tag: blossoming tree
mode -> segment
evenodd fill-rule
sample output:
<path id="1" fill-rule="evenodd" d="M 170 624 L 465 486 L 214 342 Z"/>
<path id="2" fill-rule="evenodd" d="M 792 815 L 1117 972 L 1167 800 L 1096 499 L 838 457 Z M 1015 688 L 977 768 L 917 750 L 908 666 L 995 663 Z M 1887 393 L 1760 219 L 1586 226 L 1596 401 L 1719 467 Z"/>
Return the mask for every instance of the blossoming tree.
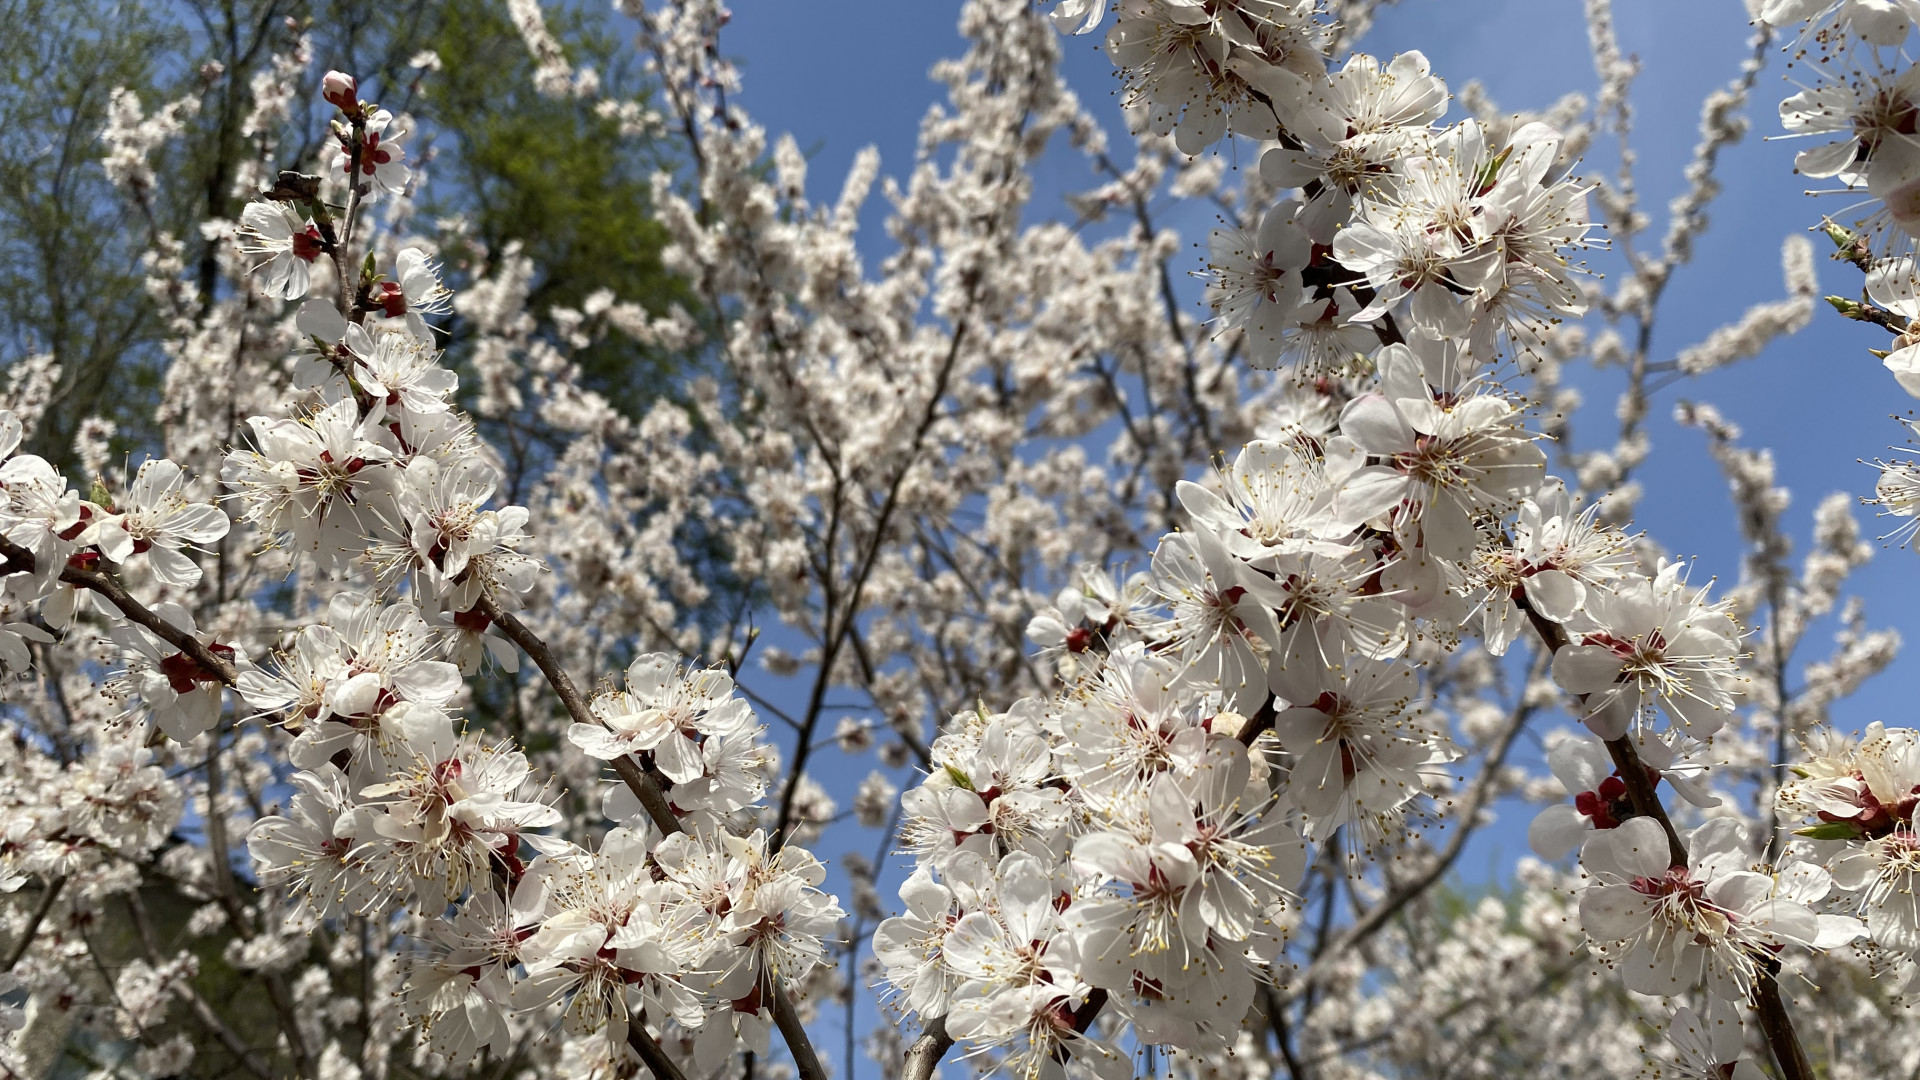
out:
<path id="1" fill-rule="evenodd" d="M 1920 7 L 1911 0 L 1750 2 L 1752 57 L 1703 105 L 1700 144 L 1656 250 L 1631 177 L 1629 83 L 1605 0 L 1585 5 L 1601 95 L 1515 116 L 1446 83 L 1423 55 L 1356 52 L 1374 5 L 1303 0 L 973 0 L 908 179 L 885 185 L 892 252 L 869 270 L 854 242 L 879 161 L 863 153 L 832 206 L 807 201 L 805 156 L 741 112 L 716 2 L 622 3 L 658 89 L 654 103 L 599 102 L 633 131 L 682 137 L 688 171 L 655 184 L 671 262 L 704 309 L 651 311 L 603 291 L 578 309 L 526 310 L 527 259 L 510 247 L 455 296 L 412 212 L 428 171 L 397 115 L 338 70 L 318 79 L 331 141 L 316 161 L 265 139 L 242 176 L 245 212 L 202 228 L 229 239 L 222 292 L 188 293 L 177 238 L 153 234 L 146 270 L 175 330 L 157 448 L 137 466 L 111 462 L 102 425 L 82 430 L 78 479 L 17 448 L 45 405 L 46 365 L 11 372 L 0 437 L 8 721 L 2 760 L 10 1074 L 45 1073 L 50 1045 L 91 1047 L 100 1075 L 725 1077 L 854 1075 L 857 1034 L 882 1075 L 1294 1077 L 1408 1075 L 1892 1076 L 1920 1069 L 1920 1029 L 1899 1004 L 1920 985 L 1920 735 L 1898 725 L 1835 733 L 1826 712 L 1892 659 L 1899 637 L 1867 626 L 1846 580 L 1870 556 L 1844 494 L 1819 504 L 1813 549 L 1794 561 L 1772 462 L 1708 405 L 1682 406 L 1730 482 L 1747 548 L 1738 581 L 1717 589 L 1633 527 L 1661 292 L 1688 261 L 1765 57 L 1787 47 L 1818 77 L 1780 106 L 1787 130 L 1826 139 L 1793 164 L 1865 195 L 1851 218 L 1819 229 L 1864 277 L 1839 313 L 1896 332 L 1885 366 L 1918 394 L 1920 88 L 1902 51 Z M 630 416 L 579 386 L 573 356 L 610 335 L 699 353 L 682 398 Z M 1746 359 L 1814 317 L 1813 242 L 1794 235 L 1782 250 L 1786 288 L 1666 367 L 1691 376 Z M 1440 887 L 1498 798 L 1540 801 L 1514 896 L 1461 906 Z M 105 138 L 108 174 L 135 193 L 182 111 L 121 96 Z M 1628 371 L 1613 442 L 1582 449 L 1565 373 L 1587 361 Z M 1120 81 L 1118 117 L 1087 110 L 1058 74 L 1059 34 L 1101 34 Z M 1098 180 L 1071 200 L 1078 226 L 1028 221 L 1035 163 L 1064 144 Z M 529 0 L 513 2 L 546 93 L 593 97 Z M 1192 291 L 1161 196 L 1205 200 L 1220 213 Z M 1904 518 L 1920 513 L 1920 464 L 1885 462 L 1874 501 Z M 282 113 L 310 79 L 295 39 L 255 105 Z M 878 854 L 828 868 L 806 848 L 828 829 L 861 829 Z M 858 788 L 809 774 L 833 744 L 876 761 Z M 210 941 L 247 992 L 214 1001 L 201 974 Z M 1579 158 L 1598 137 L 1620 140 L 1620 174 L 1585 179 Z M 1610 242 L 1628 272 L 1588 276 L 1578 252 Z M 869 984 L 907 1026 L 856 1024 Z M 1815 620 L 1840 612 L 1832 653 L 1803 658 Z M 1551 775 L 1534 776 L 1513 751 L 1534 732 Z M 1235 188 L 1221 148 L 1258 156 Z M 125 913 L 133 943 L 108 941 L 107 913 Z M 755 615 L 783 628 L 756 650 Z"/>

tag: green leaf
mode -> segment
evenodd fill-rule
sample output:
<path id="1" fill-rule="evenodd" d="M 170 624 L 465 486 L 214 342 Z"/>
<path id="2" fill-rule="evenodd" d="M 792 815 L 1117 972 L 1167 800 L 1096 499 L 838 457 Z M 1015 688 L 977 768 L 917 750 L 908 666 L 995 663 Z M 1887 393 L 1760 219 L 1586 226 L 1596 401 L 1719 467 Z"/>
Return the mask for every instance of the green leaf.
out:
<path id="1" fill-rule="evenodd" d="M 945 765 L 944 769 L 949 777 L 957 786 L 970 791 L 974 789 L 969 779 L 965 773 L 950 765 Z"/>
<path id="2" fill-rule="evenodd" d="M 1795 830 L 1795 835 L 1821 840 L 1841 840 L 1858 839 L 1863 835 L 1862 830 L 1853 822 L 1824 822 L 1813 826 Z"/>

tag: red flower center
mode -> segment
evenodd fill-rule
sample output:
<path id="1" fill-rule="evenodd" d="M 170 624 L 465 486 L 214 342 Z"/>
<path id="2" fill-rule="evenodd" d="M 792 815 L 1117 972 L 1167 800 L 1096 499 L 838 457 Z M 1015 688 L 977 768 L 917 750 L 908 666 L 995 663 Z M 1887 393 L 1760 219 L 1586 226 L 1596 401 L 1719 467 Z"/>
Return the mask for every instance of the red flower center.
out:
<path id="1" fill-rule="evenodd" d="M 309 225 L 303 231 L 292 234 L 292 251 L 295 256 L 305 261 L 314 262 L 323 252 L 320 235 L 317 226 Z"/>
<path id="2" fill-rule="evenodd" d="M 389 281 L 381 283 L 381 291 L 375 299 L 389 318 L 396 318 L 406 313 L 408 309 L 406 298 L 403 289 L 398 283 Z"/>

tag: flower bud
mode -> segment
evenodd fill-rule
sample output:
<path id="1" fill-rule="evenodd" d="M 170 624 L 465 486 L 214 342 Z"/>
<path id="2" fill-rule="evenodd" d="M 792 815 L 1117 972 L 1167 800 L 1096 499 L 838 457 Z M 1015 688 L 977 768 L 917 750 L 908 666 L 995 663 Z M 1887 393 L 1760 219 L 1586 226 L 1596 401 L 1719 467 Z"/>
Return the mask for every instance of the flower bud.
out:
<path id="1" fill-rule="evenodd" d="M 357 85 L 353 76 L 333 69 L 323 77 L 322 92 L 323 99 L 344 111 L 352 112 L 357 106 Z"/>

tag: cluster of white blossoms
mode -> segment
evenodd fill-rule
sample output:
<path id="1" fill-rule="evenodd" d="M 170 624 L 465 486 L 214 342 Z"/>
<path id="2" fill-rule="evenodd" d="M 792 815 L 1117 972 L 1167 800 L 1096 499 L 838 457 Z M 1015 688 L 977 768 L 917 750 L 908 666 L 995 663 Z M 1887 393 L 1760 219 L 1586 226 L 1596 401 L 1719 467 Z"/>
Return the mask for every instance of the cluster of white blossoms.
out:
<path id="1" fill-rule="evenodd" d="M 1856 737 L 1823 730 L 1808 740 L 1804 759 L 1792 766 L 1793 779 L 1781 786 L 1775 798 L 1781 817 L 1812 822 L 1796 831 L 1795 848 L 1830 879 L 1833 906 L 1859 916 L 1852 937 L 1865 937 L 1875 958 L 1904 994 L 1920 991 L 1920 732 L 1873 723 Z"/>
<path id="2" fill-rule="evenodd" d="M 1866 199 L 1849 207 L 1846 225 L 1827 222 L 1824 228 L 1844 259 L 1864 273 L 1859 299 L 1827 298 L 1844 316 L 1882 326 L 1896 335 L 1886 351 L 1874 351 L 1904 390 L 1920 397 L 1920 285 L 1913 257 L 1920 224 L 1920 71 L 1906 50 L 1920 7 L 1905 0 L 1881 3 L 1768 0 L 1760 18 L 1782 28 L 1801 22 L 1801 47 L 1810 53 L 1818 82 L 1780 103 L 1781 122 L 1792 135 L 1821 142 L 1797 155 L 1795 169 L 1806 176 L 1837 179 L 1843 192 L 1865 192 Z M 1790 846 L 1814 899 L 1827 898 L 1827 908 L 1850 916 L 1848 939 L 1856 938 L 1876 972 L 1888 975 L 1900 994 L 1920 991 L 1920 780 L 1920 740 L 1913 730 L 1873 723 L 1858 735 L 1813 731 L 1774 797 L 1778 816 L 1807 822 Z M 1887 537 L 1909 545 L 1920 514 L 1920 464 L 1901 458 L 1876 463 L 1881 471 L 1872 502 L 1897 523 Z"/>
<path id="3" fill-rule="evenodd" d="M 1794 136 L 1819 143 L 1799 151 L 1793 164 L 1797 173 L 1816 179 L 1833 178 L 1849 191 L 1864 190 L 1874 205 L 1865 220 L 1874 233 L 1872 248 L 1911 250 L 1913 232 L 1920 227 L 1920 142 L 1916 141 L 1915 115 L 1920 112 L 1920 72 L 1901 51 L 1920 11 L 1905 1 L 1862 3 L 1855 0 L 1766 0 L 1759 13 L 1762 21 L 1784 29 L 1804 23 L 1799 33 L 1817 82 L 1779 103 L 1781 125 Z"/>
<path id="4" fill-rule="evenodd" d="M 296 383 L 318 390 L 324 405 L 302 415 L 248 418 L 255 448 L 229 453 L 222 476 L 252 524 L 320 569 L 364 582 L 370 592 L 341 592 L 262 667 L 241 671 L 235 687 L 249 708 L 296 733 L 289 751 L 297 790 L 285 815 L 260 819 L 247 842 L 264 883 L 287 886 L 311 918 L 382 915 L 403 906 L 431 921 L 425 952 L 412 959 L 400 994 L 433 1051 L 460 1066 L 485 1049 L 504 1054 L 524 1033 L 507 1018 L 561 1007 L 570 1033 L 604 1036 L 611 1061 L 671 1028 L 697 1033 L 694 1059 L 706 1070 L 744 1046 L 763 1055 L 784 993 L 820 963 L 843 911 L 819 887 L 825 874 L 812 855 L 750 827 L 766 787 L 764 731 L 722 670 L 684 670 L 676 659 L 655 653 L 633 661 L 624 690 L 597 696 L 567 734 L 584 752 L 642 777 L 608 794 L 605 813 L 619 825 L 590 850 L 543 831 L 563 818 L 535 789 L 526 757 L 515 745 L 460 732 L 450 710 L 464 680 L 489 657 L 515 667 L 513 647 L 490 631 L 533 589 L 541 564 L 521 551 L 528 510 L 492 504 L 502 478 L 467 417 L 449 403 L 457 387 L 421 314 L 447 311 L 448 293 L 422 251 L 400 250 L 392 281 L 363 270 L 355 296 L 341 302 L 307 301 L 295 322 L 313 351 L 300 357 Z M 352 100 L 352 80 L 328 76 L 328 99 L 342 110 L 340 168 L 360 162 L 363 196 L 405 185 L 388 113 Z"/>
<path id="5" fill-rule="evenodd" d="M 1178 669 L 1134 643 L 1113 654 L 1082 694 L 1045 704 L 1029 699 L 1005 713 L 958 715 L 932 747 L 935 772 L 903 798 L 902 842 L 919 864 L 901 892 L 908 913 L 880 923 L 873 946 L 903 1004 L 977 1048 L 1007 1048 L 1006 1066 L 1016 1075 L 1035 1076 L 1068 1057 L 1104 1076 L 1131 1075 L 1130 1056 L 1088 1027 L 1105 1006 L 1144 1041 L 1195 1050 L 1225 1051 L 1292 919 L 1288 900 L 1304 869 L 1305 847 L 1269 785 L 1264 751 L 1240 742 L 1217 698 L 1173 689 Z"/>
<path id="6" fill-rule="evenodd" d="M 1232 1049 L 1258 984 L 1288 981 L 1275 960 L 1301 916 L 1310 851 L 1393 847 L 1414 826 L 1426 794 L 1448 789 L 1449 727 L 1429 709 L 1432 645 L 1451 649 L 1475 623 L 1496 655 L 1524 634 L 1551 654 L 1551 674 L 1598 740 L 1568 743 L 1554 765 L 1575 803 L 1548 811 L 1535 839 L 1558 856 L 1582 846 L 1581 927 L 1634 991 L 1748 998 L 1782 947 L 1829 948 L 1855 937 L 1856 920 L 1813 912 L 1829 886 L 1824 872 L 1802 861 L 1756 873 L 1745 834 L 1730 820 L 1695 829 L 1687 856 L 1658 802 L 1638 802 L 1663 778 L 1704 806 L 1699 751 L 1733 716 L 1747 690 L 1742 629 L 1676 562 L 1645 566 L 1625 534 L 1575 506 L 1526 424 L 1530 406 L 1496 378 L 1506 349 L 1529 349 L 1559 320 L 1585 311 L 1569 260 L 1587 236 L 1586 189 L 1560 162 L 1562 135 L 1538 122 L 1495 136 L 1472 119 L 1439 129 L 1447 90 L 1418 53 L 1383 61 L 1357 54 L 1329 71 L 1313 4 L 1136 2 L 1125 3 L 1107 41 L 1135 121 L 1194 152 L 1226 133 L 1266 142 L 1261 174 L 1282 196 L 1254 230 L 1219 230 L 1211 242 L 1207 300 L 1256 366 L 1288 364 L 1338 406 L 1246 446 L 1208 482 L 1177 485 L 1191 525 L 1160 540 L 1149 570 L 1122 587 L 1094 567 L 1028 630 L 1057 661 L 1064 686 L 1052 697 L 956 716 L 934 744 L 927 781 L 906 795 L 902 836 L 917 865 L 901 896 L 910 911 L 881 925 L 875 948 L 903 1005 L 1021 1077 L 1076 1069 L 1125 1075 L 1124 1038 L 1208 1056 Z M 1088 5 L 1060 4 L 1057 20 L 1086 30 Z M 1614 768 L 1643 770 L 1636 796 Z"/>
<path id="7" fill-rule="evenodd" d="M 1844 259 L 1864 272 L 1860 299 L 1828 298 L 1843 315 L 1883 326 L 1896 334 L 1887 351 L 1874 351 L 1904 390 L 1920 397 L 1920 285 L 1913 254 L 1920 221 L 1920 72 L 1906 51 L 1920 7 L 1906 2 L 1878 4 L 1769 0 L 1760 17 L 1787 28 L 1804 19 L 1801 42 L 1814 44 L 1816 83 L 1780 103 L 1781 123 L 1793 135 L 1821 142 L 1797 155 L 1794 167 L 1805 176 L 1837 179 L 1845 192 L 1866 192 L 1866 201 L 1848 208 L 1848 225 L 1825 225 Z M 1808 822 L 1790 848 L 1830 908 L 1856 916 L 1849 934 L 1902 993 L 1920 992 L 1920 742 L 1911 728 L 1887 728 L 1876 721 L 1857 736 L 1816 730 L 1774 797 L 1779 816 Z M 1898 523 L 1887 538 L 1910 544 L 1920 509 L 1920 465 L 1902 458 L 1882 462 L 1873 502 Z"/>
<path id="8" fill-rule="evenodd" d="M 1508 340 L 1530 345 L 1552 324 L 1587 310 L 1567 254 L 1582 245 L 1590 229 L 1585 187 L 1560 164 L 1563 136 L 1548 125 L 1533 122 L 1496 138 L 1472 117 L 1437 129 L 1449 101 L 1446 86 L 1417 51 L 1387 61 L 1356 52 L 1337 70 L 1327 71 L 1322 57 L 1295 49 L 1257 81 L 1264 115 L 1280 118 L 1277 130 L 1234 130 L 1238 135 L 1272 141 L 1259 160 L 1263 181 L 1299 193 L 1267 210 L 1257 231 L 1215 230 L 1210 241 L 1208 297 L 1222 331 L 1240 331 L 1248 359 L 1259 367 L 1297 361 L 1304 375 L 1346 371 L 1376 344 L 1370 330 L 1387 338 L 1430 338 L 1457 343 L 1484 367 Z M 1238 49 L 1234 69 L 1243 73 L 1273 63 L 1256 50 Z M 1474 371 L 1462 369 L 1435 383 L 1441 392 L 1454 393 Z M 1141 6 L 1168 19 L 1196 9 L 1169 3 Z M 1216 18 L 1224 33 L 1242 16 L 1230 7 Z"/>
<path id="9" fill-rule="evenodd" d="M 1823 228 L 1839 249 L 1838 255 L 1865 274 L 1858 299 L 1832 295 L 1826 299 L 1846 317 L 1882 326 L 1896 334 L 1886 350 L 1872 350 L 1905 391 L 1920 398 L 1920 280 L 1913 255 L 1920 232 L 1920 70 L 1905 50 L 1920 9 L 1906 0 L 1870 3 L 1827 0 L 1767 0 L 1758 11 L 1763 22 L 1785 29 L 1800 25 L 1798 45 L 1818 81 L 1779 103 L 1780 122 L 1794 139 L 1821 140 L 1796 154 L 1795 171 L 1812 178 L 1832 178 L 1840 187 L 1811 194 L 1864 196 L 1844 209 L 1845 223 L 1828 220 Z M 1920 510 L 1920 465 L 1905 457 L 1876 462 L 1881 473 L 1871 500 L 1898 523 L 1886 538 L 1909 543 Z"/>
<path id="10" fill-rule="evenodd" d="M 742 1047 L 763 1054 L 789 991 L 821 963 L 845 913 L 820 887 L 825 871 L 809 853 L 756 826 L 771 759 L 762 728 L 723 670 L 691 669 L 659 653 L 633 661 L 624 688 L 581 704 L 569 739 L 629 778 L 604 801 L 615 828 L 590 849 L 550 832 L 564 817 L 518 745 L 468 732 L 457 715 L 465 679 L 489 659 L 512 670 L 518 655 L 496 626 L 522 606 L 544 568 L 522 548 L 529 511 L 494 502 L 503 474 L 468 418 L 450 402 L 458 386 L 423 315 L 446 312 L 449 296 L 425 252 L 400 249 L 391 280 L 352 260 L 316 187 L 275 192 L 245 209 L 238 240 L 271 295 L 297 300 L 316 279 L 309 264 L 342 269 L 343 295 L 306 301 L 293 319 L 304 345 L 292 377 L 312 403 L 245 418 L 249 444 L 228 451 L 220 476 L 238 518 L 332 588 L 259 656 L 200 629 L 180 602 L 203 577 L 193 553 L 227 535 L 231 520 L 176 463 L 155 458 L 138 468 L 124 496 L 83 498 L 44 458 L 18 452 L 23 424 L 0 411 L 6 622 L 0 625 L 0 661 L 22 672 L 91 595 L 122 669 L 109 686 L 125 714 L 87 758 L 57 771 L 11 770 L 0 886 L 15 890 L 33 876 L 60 881 L 101 860 L 138 858 L 160 846 L 183 817 L 182 792 L 146 747 L 153 729 L 182 745 L 215 737 L 231 693 L 237 719 L 284 729 L 289 797 L 282 812 L 258 817 L 245 841 L 261 883 L 291 898 L 291 927 L 411 914 L 421 940 L 398 987 L 403 1011 L 444 1066 L 463 1067 L 485 1049 L 505 1056 L 547 1017 L 564 1015 L 569 1033 L 605 1039 L 604 1060 L 618 1062 L 670 1032 L 693 1033 L 693 1061 L 709 1070 Z M 355 99 L 353 79 L 336 72 L 325 79 L 325 99 L 338 108 L 339 161 L 354 201 L 401 190 L 408 179 L 391 114 Z M 149 607 L 118 584 L 129 573 L 158 589 Z M 272 967 L 273 946 L 246 953 L 250 965 Z"/>
<path id="11" fill-rule="evenodd" d="M 1133 140 L 1118 153 L 1060 73 L 1060 38 L 1029 0 L 969 0 L 910 174 L 885 190 L 892 255 L 866 266 L 855 240 L 880 164 L 859 154 L 834 204 L 809 202 L 806 154 L 745 116 L 718 0 L 621 0 L 656 93 L 624 102 L 568 61 L 534 0 L 512 3 L 541 90 L 687 145 L 652 191 L 663 265 L 698 303 L 656 312 L 603 289 L 535 311 L 541 269 L 515 244 L 488 251 L 456 220 L 414 233 L 430 135 L 335 71 L 318 80 L 329 138 L 294 118 L 314 50 L 294 23 L 258 77 L 234 220 L 203 222 L 219 284 L 196 294 L 184 243 L 151 236 L 148 285 L 171 321 L 158 455 L 115 469 L 111 423 L 82 424 L 69 483 L 37 422 L 59 382 L 52 357 L 19 362 L 0 393 L 0 645 L 19 734 L 0 741 L 0 996 L 0 1029 L 61 1025 L 123 1077 L 226 1071 L 350 1080 L 399 1076 L 830 1080 L 862 1040 L 889 1077 L 929 1080 L 949 1048 L 984 1075 L 1267 1080 L 1270 1076 L 1542 1073 L 1695 1076 L 1810 1080 L 1809 1047 L 1836 1080 L 1912 1073 L 1920 1051 L 1858 1033 L 1914 1022 L 1862 1006 L 1863 991 L 1920 994 L 1920 741 L 1906 728 L 1828 736 L 1821 721 L 1898 650 L 1841 589 L 1869 555 L 1843 497 L 1820 504 L 1803 573 L 1787 571 L 1786 491 L 1709 405 L 1684 408 L 1731 482 L 1744 548 L 1739 580 L 1718 589 L 1628 526 L 1645 457 L 1652 312 L 1701 227 L 1760 59 L 1713 97 L 1660 255 L 1643 246 L 1626 136 L 1630 77 L 1605 0 L 1586 3 L 1600 98 L 1508 115 L 1469 82 L 1454 97 L 1423 54 L 1346 54 L 1376 7 L 1361 0 L 1054 0 L 1058 29 L 1105 32 Z M 1920 285 L 1907 246 L 1911 0 L 1751 1 L 1761 28 L 1807 18 L 1800 54 L 1824 83 L 1789 102 L 1789 124 L 1831 141 L 1801 165 L 1874 195 L 1875 214 L 1833 237 L 1868 279 L 1847 312 L 1896 332 L 1887 366 L 1920 391 Z M 1467 904 L 1444 887 L 1472 837 L 1514 798 L 1542 804 L 1508 890 Z M 1790 295 L 1671 363 L 1677 378 L 1748 355 L 1810 315 L 1811 248 L 1797 237 L 1783 255 Z M 141 198 L 185 111 L 118 94 L 107 138 L 112 182 Z M 1629 372 L 1612 450 L 1576 448 L 1565 370 L 1582 357 Z M 656 402 L 616 405 L 591 389 L 581 353 L 604 346 L 686 361 Z M 1065 227 L 1032 205 L 1033 176 L 1067 142 L 1096 178 Z M 1204 202 L 1222 217 L 1188 297 L 1162 195 Z M 1881 506 L 1920 523 L 1920 463 L 1886 465 Z M 1609 127 L 1623 139 L 1619 180 L 1576 178 L 1572 166 Z M 1626 273 L 1584 273 L 1594 210 L 1626 254 Z M 196 974 L 214 952 L 249 1006 L 230 1017 Z M 1839 623 L 1831 658 L 1797 658 L 1810 624 Z M 1564 708 L 1543 763 L 1526 758 L 1537 720 Z M 919 1026 L 872 1020 L 862 983 Z M 829 1060 L 813 1041 L 838 1012 L 847 1025 Z M 21 1043 L 0 1035 L 0 1071 L 23 1074 Z M 829 781 L 828 754 L 875 763 Z"/>

